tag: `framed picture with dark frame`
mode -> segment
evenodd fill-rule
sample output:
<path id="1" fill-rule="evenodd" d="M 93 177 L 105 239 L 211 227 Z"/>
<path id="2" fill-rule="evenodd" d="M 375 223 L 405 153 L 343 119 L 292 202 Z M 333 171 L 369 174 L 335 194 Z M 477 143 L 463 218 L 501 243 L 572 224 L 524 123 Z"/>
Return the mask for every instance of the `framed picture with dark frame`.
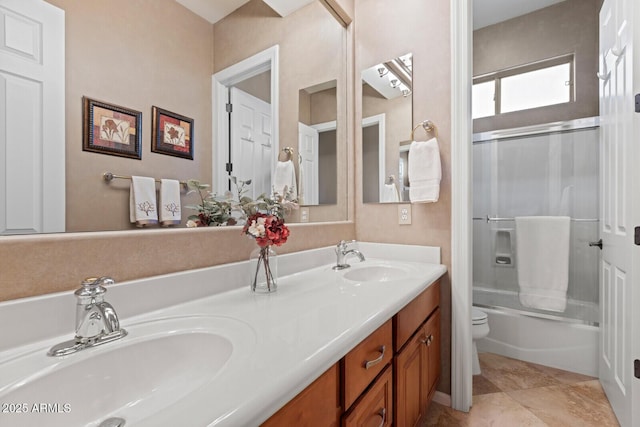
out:
<path id="1" fill-rule="evenodd" d="M 151 151 L 154 152 L 183 158 L 193 160 L 193 143 L 194 123 L 193 119 L 153 106 L 152 109 L 152 138 Z"/>
<path id="2" fill-rule="evenodd" d="M 142 113 L 134 110 L 85 97 L 83 97 L 83 151 L 93 152 L 141 160 L 141 139 Z"/>

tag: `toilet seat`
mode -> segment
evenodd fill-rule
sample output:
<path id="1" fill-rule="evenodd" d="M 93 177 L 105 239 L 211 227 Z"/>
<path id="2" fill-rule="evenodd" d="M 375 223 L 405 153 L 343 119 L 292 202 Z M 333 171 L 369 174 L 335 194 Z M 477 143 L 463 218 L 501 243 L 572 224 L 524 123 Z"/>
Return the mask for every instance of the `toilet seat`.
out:
<path id="1" fill-rule="evenodd" d="M 484 312 L 474 307 L 472 307 L 472 325 L 479 325 L 487 323 L 487 314 Z"/>

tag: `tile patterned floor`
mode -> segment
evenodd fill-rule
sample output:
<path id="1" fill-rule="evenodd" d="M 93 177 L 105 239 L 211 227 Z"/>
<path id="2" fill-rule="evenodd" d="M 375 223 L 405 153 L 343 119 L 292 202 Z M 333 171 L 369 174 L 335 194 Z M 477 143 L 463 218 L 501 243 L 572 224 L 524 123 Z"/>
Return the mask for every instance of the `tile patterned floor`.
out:
<path id="1" fill-rule="evenodd" d="M 473 377 L 473 407 L 468 414 L 432 402 L 423 427 L 529 427 L 615 427 L 619 425 L 599 383 L 595 378 L 513 359 L 489 353 L 479 353 L 482 374 Z"/>

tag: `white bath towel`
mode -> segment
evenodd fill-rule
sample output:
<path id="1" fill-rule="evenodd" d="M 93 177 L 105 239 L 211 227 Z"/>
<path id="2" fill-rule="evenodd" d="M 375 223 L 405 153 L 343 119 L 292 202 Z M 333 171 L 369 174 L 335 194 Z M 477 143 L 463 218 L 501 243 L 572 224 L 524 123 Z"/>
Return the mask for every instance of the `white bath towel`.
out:
<path id="1" fill-rule="evenodd" d="M 285 187 L 291 194 L 291 198 L 296 199 L 298 196 L 297 191 L 295 169 L 292 160 L 287 160 L 286 162 L 278 161 L 275 168 L 273 184 L 273 192 L 283 196 L 285 195 Z"/>
<path id="2" fill-rule="evenodd" d="M 380 201 L 382 203 L 392 203 L 400 201 L 399 194 L 398 190 L 395 183 L 391 183 L 389 184 L 384 184 L 382 191 L 382 197 Z"/>
<path id="3" fill-rule="evenodd" d="M 130 192 L 130 221 L 140 227 L 157 224 L 158 220 L 156 201 L 155 180 L 149 177 L 132 176 L 132 180 Z"/>
<path id="4" fill-rule="evenodd" d="M 161 226 L 166 227 L 174 225 L 179 225 L 181 222 L 181 209 L 180 186 L 180 181 L 169 179 L 161 179 L 159 198 L 159 216 Z"/>
<path id="5" fill-rule="evenodd" d="M 535 217 L 515 217 L 516 231 L 517 277 L 520 289 L 519 299 L 522 305 L 526 307 L 560 312 L 564 312 L 566 307 L 569 270 L 570 226 L 570 217 L 565 217 L 539 216 Z"/>
<path id="6" fill-rule="evenodd" d="M 413 203 L 421 203 L 434 202 L 438 201 L 440 189 L 440 183 L 442 175 L 440 155 L 437 139 L 433 138 L 427 141 L 413 141 L 410 146 L 408 158 L 408 175 L 410 186 L 409 191 L 410 201 Z"/>

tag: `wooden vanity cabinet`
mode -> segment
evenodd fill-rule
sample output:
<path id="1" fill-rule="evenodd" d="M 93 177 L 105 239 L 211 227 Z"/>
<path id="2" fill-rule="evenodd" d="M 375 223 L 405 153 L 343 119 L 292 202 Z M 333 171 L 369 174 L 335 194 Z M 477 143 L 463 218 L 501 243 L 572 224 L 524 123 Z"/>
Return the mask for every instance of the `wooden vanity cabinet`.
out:
<path id="1" fill-rule="evenodd" d="M 261 425 L 265 427 L 302 426 L 339 427 L 342 410 L 340 399 L 340 372 L 339 365 L 335 364 L 282 408 Z"/>
<path id="2" fill-rule="evenodd" d="M 396 401 L 396 426 L 403 426 L 410 427 L 418 425 L 423 418 L 435 391 L 440 371 L 440 311 L 437 309 L 421 327 L 420 327 L 402 350 L 396 356 L 394 360 Z"/>
<path id="3" fill-rule="evenodd" d="M 393 424 L 397 427 L 411 427 L 419 425 L 425 414 L 430 402 L 433 397 L 440 374 L 440 311 L 439 307 L 440 293 L 439 282 L 436 282 L 396 315 L 394 319 L 395 342 L 396 354 L 394 358 L 395 420 Z M 411 332 L 410 338 L 404 339 Z"/>
<path id="4" fill-rule="evenodd" d="M 438 280 L 424 291 L 404 308 L 350 351 L 339 363 L 333 366 L 262 425 L 268 427 L 291 426 L 301 427 L 305 426 L 382 427 L 412 427 L 418 425 L 423 418 L 435 391 L 440 374 L 440 285 Z"/>

